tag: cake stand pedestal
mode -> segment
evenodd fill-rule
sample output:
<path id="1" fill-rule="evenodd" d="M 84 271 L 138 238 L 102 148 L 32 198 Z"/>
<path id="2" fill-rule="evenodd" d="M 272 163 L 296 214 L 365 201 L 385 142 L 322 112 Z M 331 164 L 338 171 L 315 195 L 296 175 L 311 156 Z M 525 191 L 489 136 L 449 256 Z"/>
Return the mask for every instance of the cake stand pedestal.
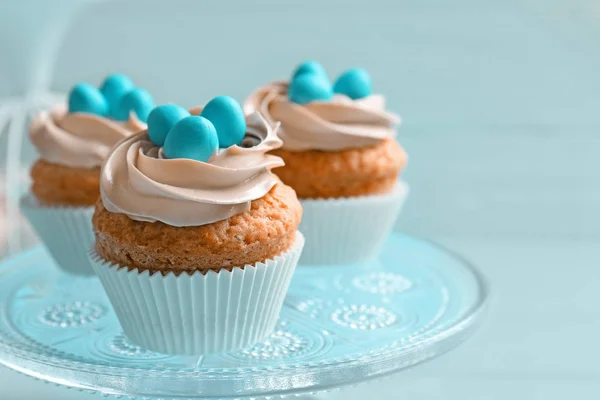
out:
<path id="1" fill-rule="evenodd" d="M 268 339 L 250 348 L 228 354 L 211 355 L 206 357 L 172 356 L 150 352 L 131 343 L 124 335 L 98 280 L 94 278 L 79 278 L 75 286 L 58 269 L 42 248 L 33 249 L 0 263 L 0 363 L 28 375 L 64 386 L 103 394 L 148 399 L 235 399 L 268 398 L 302 395 L 315 399 L 312 394 L 364 382 L 391 374 L 438 356 L 454 348 L 469 336 L 477 326 L 486 304 L 487 286 L 475 268 L 457 256 L 429 242 L 393 233 L 378 260 L 354 266 L 299 266 L 293 279 L 277 329 Z"/>

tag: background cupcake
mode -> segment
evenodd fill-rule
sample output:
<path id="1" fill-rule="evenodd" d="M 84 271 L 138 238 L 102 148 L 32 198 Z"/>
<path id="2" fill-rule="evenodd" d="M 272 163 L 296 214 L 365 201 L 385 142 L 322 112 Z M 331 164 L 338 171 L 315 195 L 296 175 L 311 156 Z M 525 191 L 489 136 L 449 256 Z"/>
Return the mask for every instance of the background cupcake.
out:
<path id="1" fill-rule="evenodd" d="M 279 134 L 284 146 L 273 153 L 284 159 L 286 165 L 277 171 L 277 175 L 287 184 L 293 187 L 303 202 L 304 215 L 300 230 L 306 234 L 306 244 L 301 263 L 322 264 L 356 262 L 375 257 L 392 227 L 408 191 L 406 184 L 398 182 L 398 175 L 407 163 L 407 155 L 395 139 L 396 129 L 400 122 L 399 116 L 385 110 L 384 96 L 372 94 L 370 75 L 365 70 L 353 68 L 340 75 L 332 86 L 323 67 L 312 60 L 301 64 L 293 74 L 290 82 L 281 81 L 268 84 L 252 93 L 244 103 L 244 112 L 249 113 L 260 111 L 271 124 L 281 122 Z"/>
<path id="2" fill-rule="evenodd" d="M 114 145 L 122 139 L 146 128 L 145 121 L 154 104 L 151 95 L 143 89 L 136 88 L 130 79 L 122 75 L 110 75 L 98 89 L 86 83 L 75 84 L 69 95 L 68 105 L 60 105 L 50 110 L 40 112 L 31 123 L 29 137 L 41 156 L 31 167 L 32 186 L 30 195 L 23 196 L 20 207 L 59 266 L 67 272 L 85 275 L 94 273 L 87 258 L 87 250 L 92 241 L 91 218 L 93 207 L 99 196 L 99 183 L 100 167 Z"/>
<path id="3" fill-rule="evenodd" d="M 96 242 L 91 254 L 95 269 L 105 288 L 125 333 L 132 341 L 147 349 L 168 354 L 207 354 L 234 350 L 251 345 L 272 333 L 304 241 L 297 229 L 301 219 L 302 209 L 293 190 L 279 181 L 269 170 L 284 164 L 281 158 L 267 153 L 282 145 L 273 128 L 257 114 L 245 118 L 239 104 L 230 98 L 221 96 L 214 99 L 204 107 L 192 110 L 193 115 L 179 106 L 167 105 L 158 107 L 150 114 L 148 130 L 121 142 L 108 157 L 101 174 L 101 199 L 97 204 L 93 220 Z M 219 150 L 220 143 L 228 147 Z"/>

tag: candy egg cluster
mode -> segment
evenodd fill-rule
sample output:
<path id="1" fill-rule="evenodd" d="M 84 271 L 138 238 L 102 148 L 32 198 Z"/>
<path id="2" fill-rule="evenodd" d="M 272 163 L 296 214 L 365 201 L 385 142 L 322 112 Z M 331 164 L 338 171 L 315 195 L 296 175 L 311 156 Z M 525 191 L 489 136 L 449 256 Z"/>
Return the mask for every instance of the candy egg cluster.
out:
<path id="1" fill-rule="evenodd" d="M 354 100 L 366 97 L 371 94 L 372 86 L 370 76 L 366 70 L 359 68 L 353 68 L 349 69 L 340 75 L 332 86 L 325 70 L 322 65 L 315 61 L 306 61 L 298 66 L 292 75 L 288 90 L 288 97 L 290 101 L 299 104 L 305 104 L 314 101 L 330 101 L 334 93 L 346 95 Z"/>
<path id="2" fill-rule="evenodd" d="M 169 104 L 158 106 L 151 111 L 148 117 L 148 134 L 152 142 L 157 146 L 162 147 L 164 156 L 169 159 L 184 158 L 205 162 L 209 160 L 212 155 L 216 153 L 219 147 L 223 148 L 240 144 L 245 136 L 246 128 L 246 120 L 240 104 L 232 98 L 227 96 L 219 96 L 212 99 L 203 109 L 199 116 L 193 116 L 185 109 L 177 105 Z"/>
<path id="3" fill-rule="evenodd" d="M 154 101 L 149 92 L 142 88 L 136 88 L 131 79 L 124 75 L 118 74 L 112 74 L 107 77 L 98 89 L 87 83 L 79 83 L 74 86 L 69 94 L 68 103 L 68 109 L 70 113 L 88 113 L 111 118 L 120 121 L 129 121 L 130 113 L 134 112 L 141 121 L 146 122 L 150 113 L 154 106 Z"/>

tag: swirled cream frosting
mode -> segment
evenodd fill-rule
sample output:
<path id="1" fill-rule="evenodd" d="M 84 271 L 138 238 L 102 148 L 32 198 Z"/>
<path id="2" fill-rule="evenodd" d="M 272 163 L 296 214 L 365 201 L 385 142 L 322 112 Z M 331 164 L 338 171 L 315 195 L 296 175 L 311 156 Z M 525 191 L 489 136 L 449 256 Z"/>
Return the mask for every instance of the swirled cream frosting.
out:
<path id="1" fill-rule="evenodd" d="M 291 151 L 317 150 L 330 151 L 337 151 L 349 148 L 364 147 L 374 145 L 385 139 L 396 137 L 396 127 L 400 122 L 400 117 L 385 110 L 385 98 L 380 95 L 372 95 L 362 99 L 353 100 L 343 95 L 335 95 L 332 101 L 327 102 L 317 101 L 302 105 L 290 102 L 287 95 L 288 83 L 284 81 L 270 83 L 258 89 L 249 96 L 243 105 L 245 114 L 260 112 L 270 123 L 281 122 L 279 136 L 283 141 L 283 149 Z"/>
<path id="2" fill-rule="evenodd" d="M 78 168 L 89 168 L 100 167 L 114 145 L 124 138 L 134 133 L 146 129 L 146 124 L 138 120 L 133 112 L 128 122 L 119 122 L 96 115 L 84 113 L 68 113 L 65 106 L 57 106 L 51 110 L 38 113 L 30 125 L 30 138 L 39 153 L 41 158 L 51 163 Z"/>
<path id="3" fill-rule="evenodd" d="M 125 214 L 134 220 L 148 222 L 159 221 L 172 226 L 199 226 L 219 221 L 250 210 L 251 201 L 264 197 L 279 180 L 269 170 L 285 165 L 281 158 L 266 153 L 281 146 L 282 142 L 277 135 L 278 125 L 272 126 L 258 114 L 247 116 L 247 132 L 242 144 L 218 151 L 206 162 L 189 159 L 165 159 L 162 150 L 151 142 L 146 131 L 122 141 L 109 156 L 101 171 L 100 188 L 103 204 L 108 211 Z"/>

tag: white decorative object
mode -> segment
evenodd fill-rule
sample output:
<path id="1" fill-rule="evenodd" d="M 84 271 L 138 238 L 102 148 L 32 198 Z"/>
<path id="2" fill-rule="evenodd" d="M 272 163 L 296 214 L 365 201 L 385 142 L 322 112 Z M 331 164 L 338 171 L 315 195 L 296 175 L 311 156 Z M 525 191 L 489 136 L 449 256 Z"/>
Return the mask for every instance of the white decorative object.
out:
<path id="1" fill-rule="evenodd" d="M 21 241 L 21 217 L 18 206 L 23 177 L 22 148 L 29 121 L 36 111 L 62 101 L 65 96 L 50 92 L 55 63 L 63 36 L 76 13 L 94 0 L 66 0 L 54 1 L 34 0 L 0 1 L 0 43 L 0 86 L 9 88 L 5 98 L 0 98 L 0 140 L 6 148 L 5 173 L 6 178 L 1 181 L 0 195 L 5 198 L 2 206 L 6 219 L 3 224 L 9 252 L 17 252 L 23 247 Z M 2 138 L 7 133 L 8 139 Z M 0 249 L 5 244 L 0 242 Z"/>

